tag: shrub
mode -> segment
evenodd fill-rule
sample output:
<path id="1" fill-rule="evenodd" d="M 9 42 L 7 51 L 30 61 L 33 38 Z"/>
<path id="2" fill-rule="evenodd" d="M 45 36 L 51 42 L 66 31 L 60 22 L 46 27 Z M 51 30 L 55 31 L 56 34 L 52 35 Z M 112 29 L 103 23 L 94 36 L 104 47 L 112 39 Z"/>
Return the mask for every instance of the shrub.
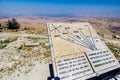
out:
<path id="1" fill-rule="evenodd" d="M 15 18 L 10 19 L 12 20 L 8 20 L 7 25 L 8 27 L 7 28 L 12 30 L 16 30 L 20 28 L 20 24 L 17 22 Z"/>

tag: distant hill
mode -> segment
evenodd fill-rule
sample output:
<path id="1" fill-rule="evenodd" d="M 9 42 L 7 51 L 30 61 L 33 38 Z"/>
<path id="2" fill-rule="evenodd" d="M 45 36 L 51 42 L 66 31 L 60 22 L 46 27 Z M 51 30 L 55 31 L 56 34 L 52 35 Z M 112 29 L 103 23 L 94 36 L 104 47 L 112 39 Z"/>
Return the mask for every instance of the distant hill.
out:
<path id="1" fill-rule="evenodd" d="M 33 17 L 26 16 L 28 17 L 24 16 L 26 17 L 20 16 L 22 17 L 18 16 L 20 17 L 16 17 L 17 21 L 21 24 L 21 27 L 22 29 L 26 27 L 31 27 L 31 29 L 36 28 L 34 29 L 42 28 L 46 28 L 45 25 L 46 27 L 46 22 L 87 22 L 91 23 L 93 27 L 97 30 L 98 33 L 107 34 L 105 35 L 110 35 L 114 34 L 116 35 L 120 35 L 120 18 L 101 18 L 103 17 L 99 18 L 84 18 L 80 17 L 82 18 L 66 17 L 41 17 L 37 16 Z M 4 17 L 0 19 L 0 23 L 2 23 L 8 20 L 8 17 Z"/>

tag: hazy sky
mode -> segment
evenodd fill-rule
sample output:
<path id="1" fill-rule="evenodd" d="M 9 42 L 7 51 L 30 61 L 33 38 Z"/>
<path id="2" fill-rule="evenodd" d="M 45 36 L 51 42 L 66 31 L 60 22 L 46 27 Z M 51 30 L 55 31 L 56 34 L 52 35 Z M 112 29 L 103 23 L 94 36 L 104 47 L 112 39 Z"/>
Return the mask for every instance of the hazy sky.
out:
<path id="1" fill-rule="evenodd" d="M 120 17 L 120 0 L 0 0 L 0 16 L 7 16 L 5 15 L 12 16 L 16 16 L 20 15 L 25 16 L 35 16 L 39 15 L 50 16 L 58 16 L 56 15 L 63 16 L 84 16 L 88 17 L 90 16 L 97 17 L 95 16 L 102 17 Z"/>

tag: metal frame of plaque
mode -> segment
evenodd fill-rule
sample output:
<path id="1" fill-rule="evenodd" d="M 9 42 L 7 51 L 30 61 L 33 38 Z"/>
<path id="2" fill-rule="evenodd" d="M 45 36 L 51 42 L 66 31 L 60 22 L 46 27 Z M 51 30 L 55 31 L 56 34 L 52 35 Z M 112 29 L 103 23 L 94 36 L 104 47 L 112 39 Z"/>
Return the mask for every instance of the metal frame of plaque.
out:
<path id="1" fill-rule="evenodd" d="M 103 41 L 98 35 L 92 26 L 87 22 L 54 22 L 52 23 L 47 23 L 47 29 L 49 38 L 49 42 L 51 51 L 51 55 L 53 66 L 54 73 L 55 77 L 59 77 L 60 79 L 61 80 L 83 80 L 88 79 L 93 77 L 98 76 L 109 71 L 119 68 L 120 66 L 117 60 L 112 53 L 108 48 Z"/>

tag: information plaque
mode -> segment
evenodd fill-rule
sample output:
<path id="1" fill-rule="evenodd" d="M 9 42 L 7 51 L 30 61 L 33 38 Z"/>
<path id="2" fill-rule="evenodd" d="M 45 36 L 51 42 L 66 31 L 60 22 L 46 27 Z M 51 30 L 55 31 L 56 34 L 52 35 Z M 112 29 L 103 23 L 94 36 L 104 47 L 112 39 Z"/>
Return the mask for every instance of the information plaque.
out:
<path id="1" fill-rule="evenodd" d="M 57 22 L 55 23 L 47 23 L 47 29 L 49 38 L 49 42 L 51 51 L 51 56 L 53 65 L 54 73 L 55 77 L 59 77 L 60 79 L 61 80 L 83 80 L 88 79 L 93 77 L 98 76 L 102 74 L 120 67 L 118 62 L 112 53 L 108 48 L 103 41 L 98 35 L 92 26 L 87 22 L 78 22 L 80 23 L 72 22 Z"/>

